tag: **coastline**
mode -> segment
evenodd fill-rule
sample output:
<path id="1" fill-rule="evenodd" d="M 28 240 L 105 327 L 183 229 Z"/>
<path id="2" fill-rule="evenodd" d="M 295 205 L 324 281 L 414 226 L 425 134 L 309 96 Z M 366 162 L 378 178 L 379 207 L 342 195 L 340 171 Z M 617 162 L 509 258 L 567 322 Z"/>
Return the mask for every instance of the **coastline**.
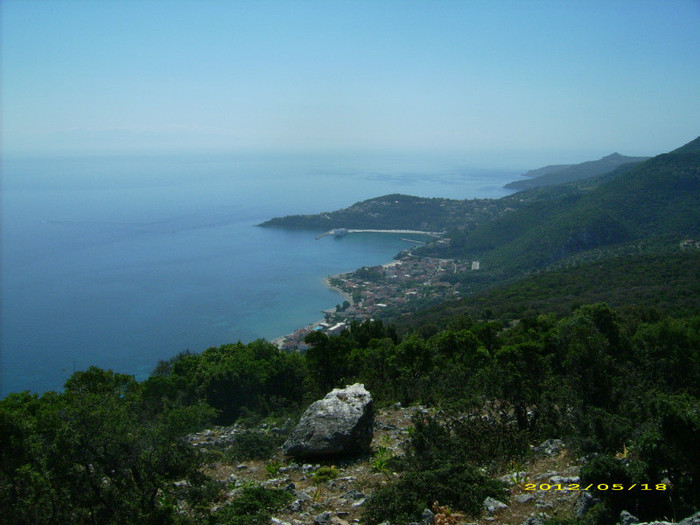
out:
<path id="1" fill-rule="evenodd" d="M 307 333 L 325 325 L 325 319 L 320 319 L 290 333 L 274 338 L 270 342 L 275 345 L 278 349 L 282 350 L 287 341 L 296 337 L 301 333 Z M 353 271 L 344 273 L 325 276 L 322 280 L 323 285 L 342 296 L 346 300 L 353 306 L 355 305 L 351 294 L 349 294 L 343 290 L 331 284 L 331 279 L 338 278 Z M 394 266 L 400 263 L 400 261 L 393 261 L 380 266 L 386 268 Z"/>
<path id="2" fill-rule="evenodd" d="M 310 332 L 322 325 L 325 321 L 324 319 L 320 319 L 310 324 L 291 333 L 270 340 L 271 343 L 275 345 L 278 349 L 282 350 L 284 345 L 287 340 L 294 337 L 296 333 L 303 332 Z"/>
<path id="3" fill-rule="evenodd" d="M 340 278 L 340 276 L 345 274 L 337 274 L 326 277 L 322 280 L 323 284 L 329 289 L 338 293 L 346 300 L 352 305 L 355 305 L 351 295 L 339 288 L 330 284 L 330 280 L 334 278 Z"/>
<path id="4" fill-rule="evenodd" d="M 323 325 L 326 320 L 322 318 L 292 332 L 275 338 L 270 341 L 273 344 L 279 349 L 282 350 L 286 341 L 291 339 L 301 332 L 307 333 L 312 331 Z M 353 301 L 351 296 L 339 288 L 334 286 L 330 283 L 330 279 L 338 277 L 344 274 L 337 274 L 335 275 L 330 275 L 322 279 L 322 283 L 331 290 L 339 294 L 352 305 Z"/>
<path id="5" fill-rule="evenodd" d="M 455 283 L 445 277 L 479 270 L 480 266 L 479 261 L 444 259 L 417 256 L 404 258 L 384 264 L 335 275 L 330 275 L 322 280 L 325 286 L 339 294 L 347 300 L 342 308 L 325 310 L 325 320 L 317 322 L 286 336 L 275 339 L 275 344 L 282 350 L 303 350 L 309 347 L 304 341 L 308 333 L 313 330 L 329 335 L 337 335 L 347 328 L 349 323 L 400 314 L 412 310 L 419 300 L 421 305 L 432 304 L 450 298 L 460 298 L 461 281 Z"/>

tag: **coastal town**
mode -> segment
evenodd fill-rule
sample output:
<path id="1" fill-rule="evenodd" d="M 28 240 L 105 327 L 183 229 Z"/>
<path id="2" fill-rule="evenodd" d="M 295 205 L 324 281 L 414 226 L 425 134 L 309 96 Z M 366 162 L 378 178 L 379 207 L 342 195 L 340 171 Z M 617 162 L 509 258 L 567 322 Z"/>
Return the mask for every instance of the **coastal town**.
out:
<path id="1" fill-rule="evenodd" d="M 415 256 L 408 252 L 403 252 L 399 260 L 384 265 L 361 268 L 352 272 L 331 276 L 324 279 L 325 285 L 341 294 L 345 300 L 334 308 L 324 311 L 324 319 L 274 341 L 281 350 L 296 351 L 303 351 L 308 348 L 303 339 L 312 331 L 320 331 L 329 335 L 337 335 L 352 322 L 398 315 L 431 305 L 447 299 L 460 297 L 461 281 L 454 277 L 469 271 L 479 271 L 481 262 Z"/>
<path id="2" fill-rule="evenodd" d="M 324 318 L 272 341 L 281 351 L 304 351 L 310 346 L 303 341 L 309 333 L 316 331 L 331 335 L 338 335 L 354 321 L 360 322 L 370 319 L 390 318 L 428 307 L 446 300 L 460 298 L 470 291 L 464 288 L 464 275 L 482 269 L 480 261 L 435 258 L 418 256 L 411 250 L 406 250 L 397 255 L 397 260 L 387 264 L 361 268 L 355 271 L 326 277 L 322 282 L 329 288 L 339 293 L 345 299 L 333 308 L 323 311 Z M 680 250 L 700 250 L 700 239 L 684 239 L 680 244 Z M 321 235 L 346 235 L 348 230 L 339 232 L 332 230 Z M 437 242 L 449 242 L 448 238 Z"/>

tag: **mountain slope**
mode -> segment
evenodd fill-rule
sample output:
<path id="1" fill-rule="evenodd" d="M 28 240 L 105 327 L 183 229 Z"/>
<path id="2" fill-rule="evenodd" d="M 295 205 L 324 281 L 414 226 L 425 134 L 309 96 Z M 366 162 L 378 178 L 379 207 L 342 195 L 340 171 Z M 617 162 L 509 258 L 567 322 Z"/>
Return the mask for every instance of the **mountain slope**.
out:
<path id="1" fill-rule="evenodd" d="M 626 170 L 589 191 L 582 191 L 546 201 L 536 201 L 483 225 L 464 235 L 455 234 L 452 245 L 443 256 L 480 258 L 492 267 L 500 267 L 505 271 L 535 270 L 584 251 L 615 246 L 642 240 L 664 244 L 676 244 L 683 238 L 700 237 L 700 137 L 685 146 L 667 154 L 660 155 Z"/>
<path id="2" fill-rule="evenodd" d="M 574 165 L 550 166 L 531 171 L 525 174 L 529 179 L 515 181 L 507 184 L 503 187 L 510 189 L 524 190 L 536 187 L 556 185 L 601 175 L 608 173 L 623 165 L 635 164 L 649 159 L 646 157 L 629 157 L 614 153 L 595 161 L 590 161 Z"/>
<path id="3" fill-rule="evenodd" d="M 297 215 L 271 219 L 260 224 L 261 227 L 274 227 L 294 229 L 304 229 L 322 232 L 337 228 L 368 229 L 407 229 L 429 231 L 440 231 L 450 227 L 472 227 L 480 223 L 486 222 L 500 215 L 511 203 L 493 199 L 458 200 L 442 198 L 427 198 L 396 194 L 391 194 L 359 202 L 340 210 L 311 215 Z"/>
<path id="4" fill-rule="evenodd" d="M 468 314 L 475 318 L 482 318 L 488 311 L 488 316 L 500 319 L 514 319 L 546 313 L 565 316 L 582 304 L 606 303 L 616 309 L 628 310 L 636 308 L 653 309 L 661 315 L 686 316 L 700 311 L 700 250 L 693 246 L 676 252 L 637 255 L 629 254 L 542 272 L 513 281 L 482 287 L 464 298 L 445 302 L 391 320 L 401 334 L 432 325 L 445 325 L 457 315 Z M 473 276 L 464 275 L 463 290 L 473 283 Z"/>

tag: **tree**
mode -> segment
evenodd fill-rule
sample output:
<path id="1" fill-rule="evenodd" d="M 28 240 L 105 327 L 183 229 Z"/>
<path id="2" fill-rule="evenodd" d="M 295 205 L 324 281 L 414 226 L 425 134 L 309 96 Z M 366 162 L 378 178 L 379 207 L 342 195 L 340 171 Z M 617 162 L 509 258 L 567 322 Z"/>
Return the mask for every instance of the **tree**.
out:
<path id="1" fill-rule="evenodd" d="M 0 500 L 3 510 L 3 519 L 13 523 L 167 523 L 173 518 L 172 509 L 163 503 L 162 497 L 172 486 L 172 481 L 198 475 L 199 460 L 196 451 L 181 439 L 184 433 L 201 427 L 214 414 L 210 408 L 200 405 L 165 410 L 155 415 L 141 403 L 138 384 L 132 377 L 93 367 L 70 377 L 62 394 L 48 393 L 41 396 L 13 395 L 0 402 L 0 420 L 3 430 L 2 464 L 0 468 Z"/>
<path id="2" fill-rule="evenodd" d="M 350 340 L 346 337 L 330 337 L 318 331 L 308 333 L 304 340 L 310 347 L 305 354 L 306 361 L 312 381 L 319 393 L 325 393 L 338 386 L 341 379 L 346 378 L 349 370 L 349 358 L 352 346 Z"/>

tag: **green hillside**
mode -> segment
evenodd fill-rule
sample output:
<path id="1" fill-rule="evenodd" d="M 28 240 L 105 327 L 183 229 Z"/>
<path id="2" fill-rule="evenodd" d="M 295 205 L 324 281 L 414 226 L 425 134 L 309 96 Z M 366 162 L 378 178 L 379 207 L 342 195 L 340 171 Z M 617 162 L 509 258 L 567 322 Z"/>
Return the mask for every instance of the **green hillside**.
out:
<path id="1" fill-rule="evenodd" d="M 549 166 L 528 172 L 524 175 L 529 178 L 512 182 L 505 185 L 504 188 L 521 190 L 544 186 L 551 186 L 606 174 L 624 165 L 633 165 L 648 160 L 648 157 L 630 157 L 614 153 L 595 161 L 590 161 L 572 165 Z"/>
<path id="2" fill-rule="evenodd" d="M 682 239 L 700 237 L 700 155 L 697 151 L 699 138 L 691 143 L 668 154 L 660 155 L 598 183 L 597 187 L 567 192 L 549 199 L 542 197 L 467 233 L 449 232 L 453 236 L 451 247 L 433 250 L 443 256 L 481 259 L 485 268 L 498 269 L 506 274 L 540 269 L 586 251 L 606 249 L 642 240 L 659 248 L 677 245 Z"/>
<path id="3" fill-rule="evenodd" d="M 391 194 L 356 203 L 347 208 L 331 212 L 309 215 L 297 215 L 271 219 L 260 224 L 261 227 L 273 227 L 293 229 L 303 229 L 322 232 L 337 228 L 366 229 L 408 229 L 428 231 L 440 231 L 450 227 L 473 227 L 501 215 L 511 203 L 492 199 L 459 200 L 439 198 L 426 198 L 397 194 Z"/>
<path id="4" fill-rule="evenodd" d="M 626 254 L 601 260 L 580 263 L 537 273 L 527 277 L 498 284 L 496 280 L 485 280 L 484 275 L 462 274 L 463 288 L 474 292 L 462 299 L 450 301 L 392 320 L 400 332 L 418 331 L 424 333 L 445 325 L 457 316 L 468 315 L 476 318 L 517 319 L 545 314 L 566 316 L 581 305 L 603 302 L 622 310 L 644 310 L 659 315 L 685 316 L 700 311 L 700 250 L 696 248 L 678 248 L 671 253 Z"/>

